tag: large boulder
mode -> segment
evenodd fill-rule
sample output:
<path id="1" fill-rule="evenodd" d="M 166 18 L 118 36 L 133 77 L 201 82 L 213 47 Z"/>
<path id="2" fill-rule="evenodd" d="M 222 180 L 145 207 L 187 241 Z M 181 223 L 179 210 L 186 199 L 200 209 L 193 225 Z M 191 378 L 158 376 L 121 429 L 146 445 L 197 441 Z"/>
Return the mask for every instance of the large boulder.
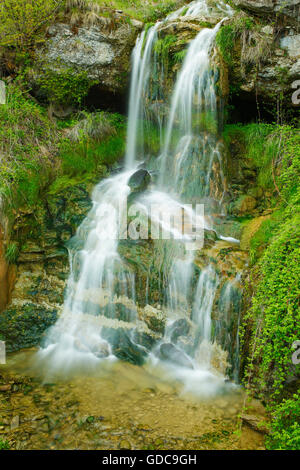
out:
<path id="1" fill-rule="evenodd" d="M 114 29 L 107 28 L 106 18 L 99 18 L 99 22 L 92 27 L 84 26 L 74 28 L 70 25 L 65 23 L 57 23 L 48 28 L 48 38 L 44 45 L 37 52 L 37 65 L 45 63 L 54 70 L 58 72 L 60 68 L 74 70 L 74 73 L 85 71 L 88 77 L 91 81 L 97 81 L 101 89 L 108 92 L 119 93 L 124 93 L 127 87 L 130 68 L 130 62 L 131 52 L 134 46 L 136 38 L 141 29 L 143 24 L 134 20 L 130 24 L 123 22 L 116 22 Z"/>
<path id="2" fill-rule="evenodd" d="M 149 172 L 147 170 L 143 169 L 139 169 L 131 176 L 128 182 L 128 186 L 130 187 L 131 191 L 135 193 L 144 191 L 149 185 L 151 181 L 151 176 Z"/>
<path id="3" fill-rule="evenodd" d="M 192 369 L 194 368 L 193 364 L 189 357 L 182 351 L 176 347 L 171 343 L 163 343 L 160 347 L 159 351 L 159 355 L 162 360 L 165 360 L 173 363 L 181 367 Z"/>
<path id="4" fill-rule="evenodd" d="M 172 343 L 176 343 L 179 337 L 188 335 L 190 329 L 190 325 L 187 319 L 183 318 L 182 319 L 176 320 L 172 326 L 171 337 L 171 339 Z"/>
<path id="5" fill-rule="evenodd" d="M 140 319 L 144 321 L 150 330 L 151 330 L 158 334 L 163 334 L 165 329 L 166 320 L 166 316 L 162 311 L 157 309 L 152 306 L 148 305 L 147 305 L 143 308 L 145 309 L 140 309 L 139 315 Z"/>
<path id="6" fill-rule="evenodd" d="M 296 23 L 300 17 L 299 0 L 237 0 L 233 0 L 234 5 L 238 7 L 246 10 L 252 13 L 265 16 L 265 15 L 278 16 L 285 16 L 292 20 Z"/>
<path id="7" fill-rule="evenodd" d="M 11 307 L 4 311 L 0 316 L 0 340 L 6 341 L 6 348 L 7 352 L 13 352 L 25 348 L 36 346 L 39 344 L 46 330 L 55 323 L 58 317 L 58 313 L 56 309 L 48 308 L 45 306 L 35 304 L 30 302 L 24 303 L 21 308 L 18 306 Z"/>
<path id="8" fill-rule="evenodd" d="M 236 116 L 236 120 L 249 119 L 250 113 L 266 112 L 268 120 L 272 114 L 273 120 L 280 107 L 281 112 L 297 115 L 297 110 L 292 101 L 292 95 L 295 90 L 296 82 L 300 77 L 300 36 L 292 26 L 280 27 L 280 33 L 274 21 L 274 26 L 266 24 L 269 20 L 262 17 L 256 24 L 255 28 L 243 31 L 236 39 L 232 54 L 232 62 L 229 66 L 229 81 L 232 92 L 231 97 L 234 106 L 237 107 L 242 116 Z M 245 40 L 248 44 L 245 50 Z M 241 103 L 246 103 L 242 107 Z"/>
<path id="9" fill-rule="evenodd" d="M 131 334 L 134 333 L 130 330 L 126 331 L 120 328 L 119 329 L 107 328 L 102 328 L 102 337 L 110 343 L 114 355 L 121 360 L 131 363 L 135 365 L 143 365 L 144 362 L 147 355 L 145 348 L 138 345 L 134 343 L 131 339 Z"/>

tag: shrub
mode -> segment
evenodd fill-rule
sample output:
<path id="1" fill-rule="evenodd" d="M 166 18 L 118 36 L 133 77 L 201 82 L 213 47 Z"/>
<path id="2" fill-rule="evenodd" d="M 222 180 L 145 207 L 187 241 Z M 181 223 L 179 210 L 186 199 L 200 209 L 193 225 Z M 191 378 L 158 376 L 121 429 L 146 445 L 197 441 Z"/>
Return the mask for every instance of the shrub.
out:
<path id="1" fill-rule="evenodd" d="M 271 433 L 266 442 L 268 450 L 300 450 L 300 393 L 294 394 L 292 398 L 283 401 L 272 410 L 272 418 Z"/>
<path id="2" fill-rule="evenodd" d="M 33 47 L 36 42 L 43 40 L 42 30 L 48 22 L 55 17 L 56 13 L 63 4 L 65 0 L 0 0 L 0 45 L 3 47 L 10 47 L 12 46 L 21 51 L 27 51 Z"/>
<path id="3" fill-rule="evenodd" d="M 292 363 L 292 345 L 298 338 L 298 327 L 300 319 L 299 302 L 300 254 L 299 240 L 300 236 L 300 219 L 299 210 L 300 190 L 299 186 L 300 174 L 300 131 L 289 126 L 277 126 L 272 129 L 272 135 L 279 139 L 280 152 L 276 152 L 275 165 L 280 173 L 274 181 L 278 195 L 277 209 L 268 221 L 263 223 L 251 242 L 251 258 L 256 264 L 252 267 L 250 283 L 254 292 L 252 296 L 252 303 L 244 318 L 244 331 L 241 338 L 249 343 L 249 362 L 246 368 L 246 382 L 268 405 L 272 420 L 271 425 L 271 433 L 267 440 L 267 446 L 271 449 L 300 449 L 300 434 L 299 415 L 300 409 L 299 394 L 295 394 L 299 381 L 300 366 Z M 257 255 L 257 248 L 262 248 Z"/>
<path id="4" fill-rule="evenodd" d="M 16 263 L 17 259 L 19 255 L 19 248 L 17 243 L 15 242 L 13 242 L 9 244 L 8 245 L 5 252 L 5 257 L 8 263 L 12 264 Z"/>
<path id="5" fill-rule="evenodd" d="M 89 89 L 97 83 L 96 81 L 92 81 L 89 79 L 86 71 L 77 72 L 70 68 L 63 68 L 58 71 L 46 67 L 39 76 L 38 83 L 42 92 L 44 92 L 50 102 L 57 104 L 72 105 L 80 106 L 84 97 L 87 96 Z"/>
<path id="6" fill-rule="evenodd" d="M 6 440 L 4 440 L 0 439 L 0 450 L 9 450 L 10 448 L 9 442 Z"/>
<path id="7" fill-rule="evenodd" d="M 4 202 L 10 206 L 19 207 L 25 204 L 32 206 L 39 200 L 40 189 L 47 184 L 55 168 L 53 164 L 59 135 L 54 123 L 49 120 L 45 111 L 28 97 L 26 92 L 15 84 L 7 85 L 7 103 L 0 106 L 0 119 L 1 123 L 0 134 L 0 193 L 4 199 Z"/>

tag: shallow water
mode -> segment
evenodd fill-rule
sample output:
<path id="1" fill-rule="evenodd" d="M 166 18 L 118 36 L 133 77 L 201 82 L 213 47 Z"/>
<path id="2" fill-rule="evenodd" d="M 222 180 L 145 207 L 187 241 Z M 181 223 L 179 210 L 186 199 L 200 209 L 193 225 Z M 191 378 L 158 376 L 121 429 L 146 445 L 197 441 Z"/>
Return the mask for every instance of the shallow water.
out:
<path id="1" fill-rule="evenodd" d="M 205 398 L 187 390 L 183 379 L 179 380 L 166 375 L 166 371 L 153 365 L 140 367 L 118 361 L 102 367 L 91 375 L 77 375 L 65 380 L 61 378 L 47 383 L 29 368 L 34 351 L 30 350 L 11 355 L 6 366 L 0 366 L 0 384 L 10 384 L 11 390 L 0 392 L 0 437 L 9 441 L 12 449 L 202 449 L 254 449 L 263 448 L 263 435 L 243 426 L 239 433 L 240 425 L 238 415 L 243 408 L 244 398 L 242 390 L 237 387 L 225 387 L 215 396 Z M 262 407 L 254 401 L 251 405 L 257 413 L 263 413 Z M 14 429 L 10 429 L 15 419 L 20 424 Z"/>

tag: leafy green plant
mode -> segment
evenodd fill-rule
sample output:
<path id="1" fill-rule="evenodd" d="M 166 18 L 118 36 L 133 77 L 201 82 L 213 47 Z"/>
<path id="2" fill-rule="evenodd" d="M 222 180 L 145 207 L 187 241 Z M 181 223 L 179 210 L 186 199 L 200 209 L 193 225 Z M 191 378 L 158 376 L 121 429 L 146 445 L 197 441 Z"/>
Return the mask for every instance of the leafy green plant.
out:
<path id="1" fill-rule="evenodd" d="M 263 223 L 251 242 L 252 265 L 250 287 L 252 285 L 251 304 L 244 318 L 243 326 L 242 341 L 248 343 L 248 363 L 246 367 L 245 383 L 250 390 L 254 389 L 259 396 L 266 402 L 272 419 L 271 426 L 271 433 L 267 440 L 267 446 L 271 449 L 299 449 L 300 443 L 299 413 L 300 409 L 299 394 L 295 394 L 299 380 L 300 366 L 292 363 L 292 345 L 298 338 L 297 329 L 300 321 L 299 300 L 300 250 L 299 244 L 300 232 L 300 219 L 299 210 L 300 190 L 299 186 L 300 174 L 300 131 L 289 126 L 274 126 L 271 133 L 279 139 L 280 149 L 273 160 L 277 170 L 273 181 L 277 192 L 277 209 L 268 220 Z M 255 252 L 260 248 L 259 253 Z"/>
<path id="2" fill-rule="evenodd" d="M 6 248 L 5 255 L 5 257 L 8 263 L 13 264 L 15 264 L 18 258 L 19 254 L 19 248 L 17 243 L 15 242 L 10 242 Z"/>
<path id="3" fill-rule="evenodd" d="M 268 450 L 300 450 L 300 393 L 295 394 L 289 399 L 284 400 L 272 410 L 271 414 L 273 419 L 272 418 L 271 432 L 266 442 Z"/>
<path id="4" fill-rule="evenodd" d="M 33 47 L 36 43 L 44 40 L 43 29 L 55 16 L 58 11 L 63 4 L 65 0 L 0 0 L 0 45 L 3 47 L 14 47 L 21 51 L 27 51 Z"/>
<path id="5" fill-rule="evenodd" d="M 228 24 L 229 25 L 224 25 L 218 32 L 216 36 L 216 43 L 218 46 L 220 50 L 222 56 L 224 60 L 228 65 L 232 65 L 233 61 L 232 56 L 232 52 L 234 48 L 235 34 L 235 33 L 234 29 L 232 25 Z"/>
<path id="6" fill-rule="evenodd" d="M 10 446 L 8 441 L 6 440 L 4 440 L 0 439 L 0 450 L 10 450 Z"/>
<path id="7" fill-rule="evenodd" d="M 59 133 L 54 124 L 49 119 L 45 110 L 31 100 L 27 93 L 15 84 L 7 85 L 7 103 L 0 106 L 0 119 L 2 124 L 0 130 L 0 192 L 5 203 L 10 206 L 17 207 L 26 204 L 33 206 L 39 199 L 40 188 L 51 179 L 51 174 L 54 170 L 53 163 L 49 163 L 55 154 Z"/>
<path id="8" fill-rule="evenodd" d="M 39 77 L 38 82 L 42 92 L 44 92 L 49 101 L 56 104 L 73 105 L 80 106 L 84 97 L 87 96 L 89 89 L 97 83 L 97 81 L 92 81 L 89 79 L 86 71 L 77 72 L 70 68 L 62 68 L 58 71 L 52 69 L 48 67 L 46 67 Z"/>

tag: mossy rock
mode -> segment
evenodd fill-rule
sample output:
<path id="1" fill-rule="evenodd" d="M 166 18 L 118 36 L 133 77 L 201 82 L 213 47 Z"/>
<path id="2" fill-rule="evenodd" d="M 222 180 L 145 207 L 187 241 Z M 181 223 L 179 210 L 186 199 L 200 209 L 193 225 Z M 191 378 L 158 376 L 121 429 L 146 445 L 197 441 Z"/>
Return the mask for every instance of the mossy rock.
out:
<path id="1" fill-rule="evenodd" d="M 246 215 L 248 214 L 252 214 L 255 209 L 257 206 L 257 201 L 253 196 L 247 195 L 242 195 L 231 205 L 230 210 L 230 211 L 233 215 L 240 216 Z"/>
<path id="2" fill-rule="evenodd" d="M 132 330 L 128 330 L 108 328 L 104 327 L 102 330 L 102 337 L 109 342 L 112 347 L 113 354 L 118 358 L 124 361 L 131 363 L 135 365 L 143 365 L 145 361 L 147 354 L 144 348 L 137 345 L 132 342 L 130 338 Z"/>
<path id="3" fill-rule="evenodd" d="M 57 310 L 48 310 L 29 302 L 21 307 L 12 307 L 3 312 L 0 316 L 0 338 L 6 342 L 6 348 L 7 352 L 13 352 L 21 349 L 35 346 L 39 344 L 45 331 L 57 321 Z"/>

